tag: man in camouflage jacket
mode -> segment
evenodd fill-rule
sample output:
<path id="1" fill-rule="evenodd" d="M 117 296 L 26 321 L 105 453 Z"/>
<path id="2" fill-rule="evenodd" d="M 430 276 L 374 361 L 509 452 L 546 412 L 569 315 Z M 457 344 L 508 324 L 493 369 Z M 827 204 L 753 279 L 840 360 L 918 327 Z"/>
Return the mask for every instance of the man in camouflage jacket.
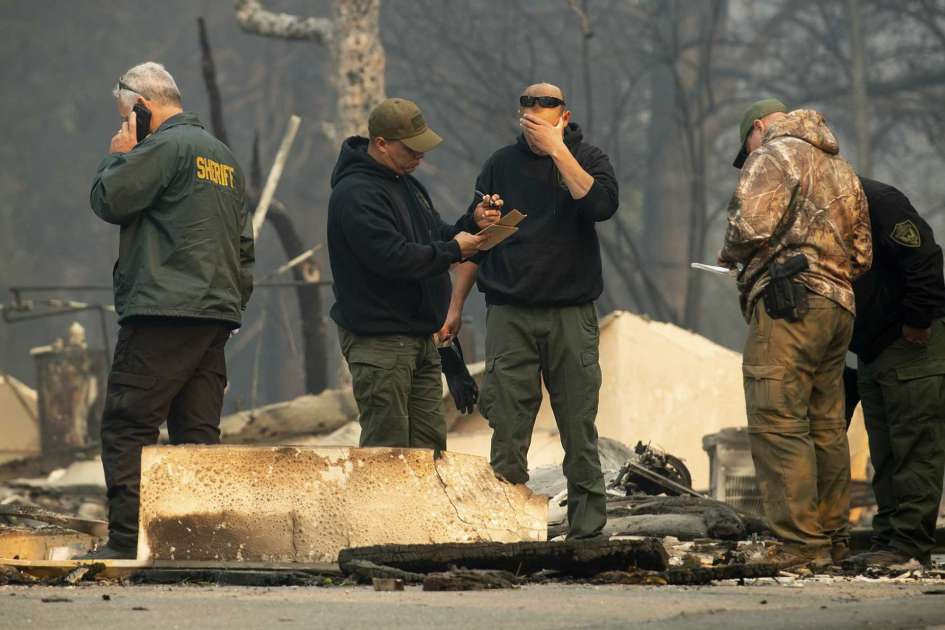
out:
<path id="1" fill-rule="evenodd" d="M 844 556 L 847 548 L 850 468 L 845 424 L 842 372 L 853 325 L 855 307 L 851 281 L 870 268 L 872 253 L 868 208 L 860 182 L 850 165 L 840 155 L 837 141 L 820 114 L 810 110 L 787 111 L 781 102 L 771 99 L 755 103 L 746 112 L 740 128 L 741 149 L 734 165 L 743 170 L 729 209 L 728 227 L 719 262 L 737 268 L 742 313 L 750 325 L 742 361 L 750 439 L 757 476 L 771 530 L 786 542 L 782 559 L 786 567 L 807 564 L 825 565 Z M 806 257 L 807 269 L 792 277 L 801 307 L 797 318 L 769 314 L 771 264 L 782 264 L 799 255 Z"/>

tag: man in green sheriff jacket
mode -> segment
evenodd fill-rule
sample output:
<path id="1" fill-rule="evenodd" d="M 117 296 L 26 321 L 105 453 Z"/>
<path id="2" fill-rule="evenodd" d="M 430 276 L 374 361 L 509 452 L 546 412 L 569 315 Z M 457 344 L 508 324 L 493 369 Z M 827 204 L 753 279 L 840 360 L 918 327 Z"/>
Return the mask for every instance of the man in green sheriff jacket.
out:
<path id="1" fill-rule="evenodd" d="M 251 221 L 245 210 L 244 177 L 231 151 L 204 129 L 195 115 L 182 111 L 180 93 L 171 75 L 159 64 L 148 62 L 132 68 L 122 76 L 114 90 L 123 124 L 112 140 L 108 156 L 100 163 L 91 193 L 91 207 L 102 220 L 120 227 L 119 256 L 113 271 L 115 301 L 120 327 L 102 420 L 102 457 L 109 498 L 109 543 L 93 555 L 98 558 L 120 558 L 136 556 L 141 448 L 156 443 L 161 423 L 167 422 L 171 443 L 219 443 L 219 422 L 226 379 L 224 348 L 232 330 L 241 326 L 241 314 L 252 292 L 253 241 Z M 137 129 L 139 120 L 146 122 L 148 129 Z M 139 119 L 132 108 L 145 113 Z"/>

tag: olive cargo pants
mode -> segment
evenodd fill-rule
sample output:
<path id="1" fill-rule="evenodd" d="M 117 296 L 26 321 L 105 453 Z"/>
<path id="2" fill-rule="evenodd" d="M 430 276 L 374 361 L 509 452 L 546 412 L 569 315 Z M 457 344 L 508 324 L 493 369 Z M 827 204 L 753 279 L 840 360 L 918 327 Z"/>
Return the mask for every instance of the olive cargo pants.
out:
<path id="1" fill-rule="evenodd" d="M 890 546 L 921 560 L 926 561 L 935 543 L 935 530 L 945 475 L 945 321 L 939 320 L 932 323 L 930 341 L 927 347 L 915 346 L 900 337 L 870 363 L 858 363 L 858 385 L 862 401 L 874 475 L 872 485 L 879 509 L 873 520 L 873 543 Z"/>
<path id="2" fill-rule="evenodd" d="M 480 398 L 480 409 L 494 431 L 491 448 L 491 464 L 496 473 L 513 483 L 525 483 L 528 479 L 527 455 L 536 418 L 542 398 L 541 379 L 546 383 L 565 455 L 562 469 L 568 481 L 568 502 L 569 538 L 595 536 L 606 524 L 606 497 L 598 450 L 598 437 L 595 425 L 601 377 L 598 348 L 599 338 L 597 315 L 593 302 L 578 306 L 556 307 L 520 307 L 508 305 L 490 305 L 487 313 L 486 368 Z"/>
<path id="3" fill-rule="evenodd" d="M 844 414 L 844 393 L 842 376 L 846 353 L 852 335 L 853 315 L 828 299 L 808 292 L 810 309 L 801 322 L 770 319 L 761 300 L 753 311 L 743 357 L 743 373 L 751 450 L 766 515 L 773 533 L 785 541 L 793 550 L 813 554 L 829 548 L 832 542 L 845 542 L 848 537 L 848 519 L 850 496 L 850 461 Z"/>
<path id="4" fill-rule="evenodd" d="M 360 447 L 392 447 L 446 449 L 446 424 L 442 406 L 443 392 L 440 357 L 431 336 L 422 337 L 405 335 L 357 335 L 338 326 L 340 346 L 351 372 L 354 396 L 358 406 L 361 429 Z"/>
<path id="5" fill-rule="evenodd" d="M 171 444 L 215 444 L 220 442 L 219 425 L 226 379 L 225 345 L 231 333 L 231 326 L 220 322 L 170 318 L 150 318 L 146 320 L 131 320 L 121 326 L 109 377 L 101 427 L 102 459 L 107 488 L 109 519 L 109 545 L 132 551 L 137 547 L 141 453 L 142 447 L 157 444 L 160 426 L 166 421 Z"/>

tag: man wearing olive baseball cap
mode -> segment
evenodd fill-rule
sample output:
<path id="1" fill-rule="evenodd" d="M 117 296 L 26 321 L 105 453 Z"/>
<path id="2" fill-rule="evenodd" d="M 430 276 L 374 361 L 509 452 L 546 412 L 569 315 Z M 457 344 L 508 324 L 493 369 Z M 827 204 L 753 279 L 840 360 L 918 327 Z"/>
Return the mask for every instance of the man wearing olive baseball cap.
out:
<path id="1" fill-rule="evenodd" d="M 778 99 L 770 98 L 755 102 L 747 109 L 743 116 L 739 129 L 740 149 L 733 163 L 734 168 L 741 168 L 751 151 L 748 147 L 748 141 L 749 137 L 755 129 L 755 122 L 759 121 L 759 127 L 763 127 L 763 121 L 771 114 L 788 112 L 786 106 Z M 756 138 L 760 145 L 760 133 Z"/>
<path id="2" fill-rule="evenodd" d="M 442 394 L 440 357 L 432 336 L 444 325 L 450 298 L 449 267 L 475 254 L 482 239 L 470 233 L 478 230 L 475 222 L 464 215 L 454 226 L 441 221 L 424 186 L 411 175 L 426 154 L 443 141 L 427 124 L 417 104 L 405 99 L 394 98 L 383 101 L 371 112 L 368 123 L 369 138 L 354 136 L 345 140 L 332 175 L 328 215 L 327 238 L 336 302 L 329 313 L 337 325 L 341 348 L 349 366 L 362 429 L 360 445 L 446 449 L 446 427 L 441 405 Z"/>
<path id="3" fill-rule="evenodd" d="M 848 516 L 850 497 L 850 462 L 844 414 L 843 366 L 852 333 L 855 308 L 851 281 L 870 268 L 872 253 L 869 216 L 864 192 L 852 167 L 839 155 L 839 145 L 821 114 L 812 110 L 790 111 L 775 98 L 755 102 L 745 112 L 739 130 L 740 151 L 734 163 L 742 172 L 729 207 L 725 243 L 719 255 L 720 264 L 737 267 L 742 312 L 750 327 L 743 354 L 743 373 L 750 442 L 757 478 L 771 531 L 785 542 L 780 562 L 786 567 L 805 565 L 823 566 L 841 560 L 848 548 Z"/>
<path id="4" fill-rule="evenodd" d="M 413 151 L 419 153 L 425 153 L 437 147 L 442 142 L 442 138 L 428 127 L 418 106 L 413 101 L 397 98 L 392 98 L 384 101 L 372 110 L 369 117 L 368 124 L 370 139 L 382 138 L 386 141 L 380 146 L 386 146 L 392 141 L 399 141 Z"/>

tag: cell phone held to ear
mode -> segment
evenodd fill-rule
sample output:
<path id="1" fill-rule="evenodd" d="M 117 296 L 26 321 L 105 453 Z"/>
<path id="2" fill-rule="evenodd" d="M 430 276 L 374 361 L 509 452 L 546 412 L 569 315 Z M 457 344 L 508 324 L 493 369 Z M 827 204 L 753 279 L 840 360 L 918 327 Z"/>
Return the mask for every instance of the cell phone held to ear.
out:
<path id="1" fill-rule="evenodd" d="M 136 122 L 137 142 L 141 142 L 150 132 L 151 118 L 152 114 L 149 110 L 140 104 L 135 104 L 132 111 L 136 118 Z"/>

